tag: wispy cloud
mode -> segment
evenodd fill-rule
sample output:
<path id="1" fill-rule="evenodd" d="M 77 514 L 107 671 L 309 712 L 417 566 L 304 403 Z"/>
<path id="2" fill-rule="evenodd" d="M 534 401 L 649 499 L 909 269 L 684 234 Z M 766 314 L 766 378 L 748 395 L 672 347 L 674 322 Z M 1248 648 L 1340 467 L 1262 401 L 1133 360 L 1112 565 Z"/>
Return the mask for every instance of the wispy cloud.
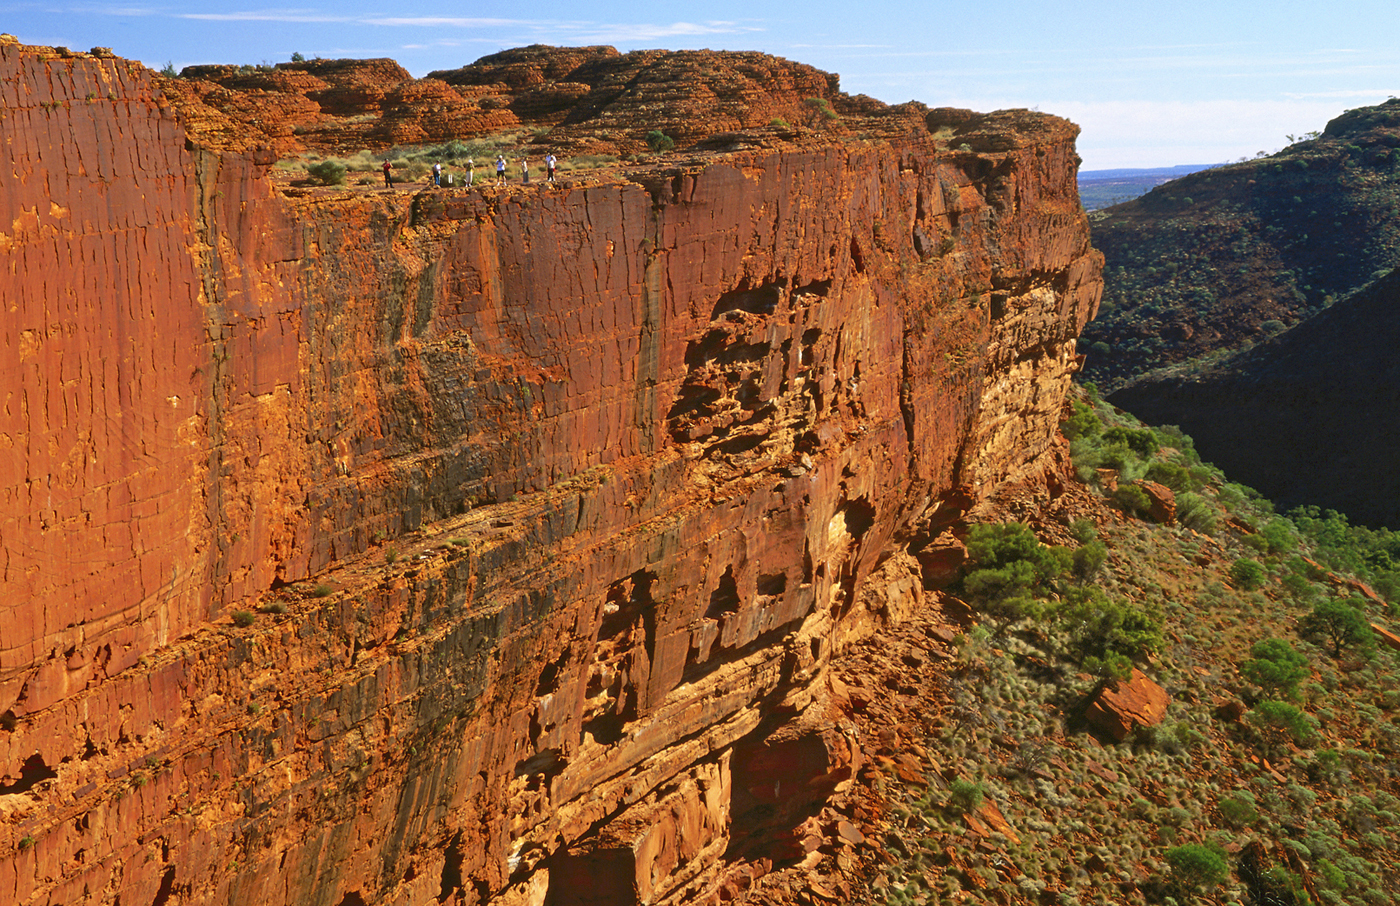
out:
<path id="1" fill-rule="evenodd" d="M 73 13 L 83 15 L 99 15 L 119 17 L 142 17 L 155 15 L 159 12 L 155 8 L 145 7 L 123 6 L 89 6 L 72 9 Z"/>
<path id="2" fill-rule="evenodd" d="M 174 16 L 181 19 L 205 21 L 249 22 L 316 23 L 342 23 L 359 21 L 356 17 L 331 15 L 314 10 L 298 9 L 268 9 L 230 12 L 208 13 L 178 13 Z"/>
<path id="3" fill-rule="evenodd" d="M 1372 99 L 1373 104 L 1376 98 L 1387 98 L 1400 96 L 1400 86 L 1387 89 L 1343 90 L 1327 92 L 1293 93 L 1285 93 L 1286 98 L 1299 100 L 1317 98 L 1361 98 Z"/>
<path id="4" fill-rule="evenodd" d="M 361 24 L 378 26 L 421 27 L 449 27 L 468 28 L 517 27 L 537 24 L 531 21 L 495 18 L 447 17 L 378 17 L 376 18 L 362 18 L 353 20 Z"/>
<path id="5" fill-rule="evenodd" d="M 796 49 L 848 50 L 877 50 L 890 48 L 894 45 L 880 44 L 832 44 L 810 43 L 794 43 L 787 46 Z"/>
<path id="6" fill-rule="evenodd" d="M 590 43 L 612 43 L 627 44 L 663 40 L 668 38 L 725 35 L 762 32 L 763 28 L 757 25 L 747 25 L 730 21 L 713 21 L 704 23 L 678 22 L 667 24 L 633 23 L 585 24 L 572 31 L 566 30 L 570 40 L 581 40 Z"/>
<path id="7" fill-rule="evenodd" d="M 1217 163 L 1277 150 L 1286 144 L 1287 135 L 1322 129 L 1328 121 L 1342 112 L 1342 105 L 1325 97 L 1267 100 L 1129 101 L 1094 102 L 1074 101 L 1044 102 L 1041 109 L 1070 119 L 1083 127 L 1078 143 L 1085 169 Z M 988 109 L 989 98 L 952 101 L 957 106 Z"/>

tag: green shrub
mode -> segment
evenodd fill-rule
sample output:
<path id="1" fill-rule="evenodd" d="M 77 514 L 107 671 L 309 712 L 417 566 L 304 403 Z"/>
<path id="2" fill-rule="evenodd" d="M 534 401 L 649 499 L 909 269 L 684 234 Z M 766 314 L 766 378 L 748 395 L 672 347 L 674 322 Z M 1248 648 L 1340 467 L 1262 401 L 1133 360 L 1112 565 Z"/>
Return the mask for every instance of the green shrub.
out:
<path id="1" fill-rule="evenodd" d="M 1313 590 L 1313 586 L 1306 577 L 1297 573 L 1291 572 L 1281 577 L 1279 581 L 1286 591 L 1295 599 L 1301 601 L 1311 596 Z"/>
<path id="2" fill-rule="evenodd" d="M 645 140 L 648 147 L 654 152 L 662 153 L 673 150 L 675 146 L 674 140 L 658 129 L 647 133 Z"/>
<path id="3" fill-rule="evenodd" d="M 1250 722 L 1258 728 L 1271 748 L 1287 740 L 1299 745 L 1307 745 L 1316 737 L 1315 721 L 1299 708 L 1289 703 L 1273 700 L 1260 701 L 1249 714 Z"/>
<path id="4" fill-rule="evenodd" d="M 1212 534 L 1216 528 L 1217 514 L 1213 506 L 1203 497 L 1191 492 L 1184 492 L 1176 496 L 1176 518 L 1182 525 L 1204 534 Z"/>
<path id="5" fill-rule="evenodd" d="M 1144 476 L 1148 480 L 1164 485 L 1178 493 L 1196 489 L 1196 485 L 1190 473 L 1185 467 L 1172 463 L 1157 461 L 1150 464 Z"/>
<path id="6" fill-rule="evenodd" d="M 1313 763 L 1308 768 L 1308 774 L 1312 779 L 1334 787 L 1343 786 L 1347 777 L 1347 767 L 1336 749 L 1319 749 L 1313 759 Z"/>
<path id="7" fill-rule="evenodd" d="M 1102 423 L 1091 406 L 1076 400 L 1071 403 L 1072 415 L 1062 423 L 1062 432 L 1066 438 L 1072 441 L 1076 439 L 1098 437 L 1102 432 Z"/>
<path id="8" fill-rule="evenodd" d="M 974 811 L 980 807 L 986 794 L 986 787 L 980 783 L 960 779 L 952 782 L 950 786 L 947 807 L 956 814 L 962 814 Z"/>
<path id="9" fill-rule="evenodd" d="M 1086 544 L 1099 538 L 1098 526 L 1093 520 L 1086 518 L 1077 518 L 1072 521 L 1068 528 L 1072 537 L 1081 544 Z"/>
<path id="10" fill-rule="evenodd" d="M 1127 602 L 1111 599 L 1098 587 L 1086 586 L 1065 591 L 1056 615 L 1066 634 L 1069 654 L 1081 664 L 1087 664 L 1089 658 L 1102 667 L 1112 653 L 1132 660 L 1143 658 L 1161 649 L 1163 642 L 1161 613 L 1153 606 L 1138 608 Z"/>
<path id="11" fill-rule="evenodd" d="M 1239 558 L 1232 566 L 1230 570 L 1230 577 L 1233 584 L 1241 590 L 1253 590 L 1262 586 L 1267 575 L 1265 568 L 1259 562 L 1249 558 Z"/>
<path id="12" fill-rule="evenodd" d="M 1146 459 L 1155 455 L 1160 448 L 1156 434 L 1150 429 L 1146 428 L 1136 429 L 1119 426 L 1115 426 L 1104 431 L 1103 436 L 1105 444 L 1121 444 L 1141 458 Z"/>
<path id="13" fill-rule="evenodd" d="M 344 165 L 334 160 L 324 160 L 315 164 L 308 166 L 307 171 L 308 176 L 320 183 L 327 186 L 344 184 L 346 169 Z"/>
<path id="14" fill-rule="evenodd" d="M 1267 696 L 1292 700 L 1297 697 L 1298 684 L 1311 674 L 1307 657 L 1295 649 L 1285 640 L 1274 638 L 1259 640 L 1252 646 L 1251 653 L 1254 657 L 1240 665 L 1240 672 L 1247 680 L 1262 688 Z"/>
<path id="15" fill-rule="evenodd" d="M 1316 867 L 1318 874 L 1330 890 L 1344 891 L 1348 886 L 1346 874 L 1328 859 L 1317 859 Z"/>
<path id="16" fill-rule="evenodd" d="M 789 130 L 791 128 L 789 123 L 784 119 L 780 117 L 775 117 L 769 122 L 770 127 L 785 131 Z"/>
<path id="17" fill-rule="evenodd" d="M 1107 558 L 1108 548 L 1102 541 L 1094 540 L 1086 543 L 1075 549 L 1071 555 L 1073 574 L 1082 580 L 1090 578 L 1101 570 Z"/>
<path id="18" fill-rule="evenodd" d="M 819 123 L 823 121 L 829 122 L 837 120 L 838 116 L 825 98 L 817 97 L 809 97 L 804 99 L 804 103 L 807 107 L 813 121 Z"/>
<path id="19" fill-rule="evenodd" d="M 231 617 L 234 624 L 239 627 L 247 627 L 252 625 L 256 620 L 256 614 L 250 611 L 242 610 L 237 610 L 232 612 Z"/>
<path id="20" fill-rule="evenodd" d="M 1319 637 L 1330 643 L 1333 657 L 1340 658 L 1343 651 L 1348 649 L 1361 654 L 1367 654 L 1374 646 L 1374 634 L 1364 612 L 1365 600 L 1360 598 L 1342 599 L 1329 598 L 1317 602 L 1310 613 L 1299 622 L 1299 631 L 1306 637 Z"/>
<path id="21" fill-rule="evenodd" d="M 1297 535 L 1293 525 L 1288 519 L 1280 517 L 1269 521 L 1261 530 L 1259 534 L 1261 538 L 1265 543 L 1267 552 L 1273 554 L 1281 554 L 1293 550 L 1297 547 Z"/>
<path id="22" fill-rule="evenodd" d="M 1185 844 L 1166 851 L 1165 857 L 1170 867 L 1173 879 L 1184 892 L 1193 893 L 1210 889 L 1226 881 L 1229 875 L 1229 868 L 1224 850 L 1217 845 Z"/>
<path id="23" fill-rule="evenodd" d="M 1133 661 L 1125 655 L 1112 651 L 1108 651 L 1101 656 L 1089 655 L 1083 658 L 1082 665 L 1087 672 L 1102 679 L 1113 681 L 1123 681 L 1131 678 L 1133 667 Z"/>
<path id="24" fill-rule="evenodd" d="M 1070 558 L 1066 549 L 1048 547 L 1040 542 L 1029 528 L 1019 522 L 999 525 L 974 525 L 970 532 L 966 548 L 975 568 L 963 578 L 964 590 L 975 600 L 979 612 L 990 618 L 995 624 L 995 634 L 999 636 L 1016 623 L 1041 616 L 1045 611 L 1044 595 L 1053 589 L 1055 581 L 1068 571 Z"/>
<path id="25" fill-rule="evenodd" d="M 1134 515 L 1140 515 L 1150 510 L 1151 506 L 1151 500 L 1146 491 L 1137 485 L 1129 484 L 1123 484 L 1118 487 L 1113 494 L 1113 502 L 1127 513 Z"/>
<path id="26" fill-rule="evenodd" d="M 1222 819 L 1232 828 L 1243 828 L 1252 825 L 1259 820 L 1260 815 L 1256 807 L 1254 796 L 1247 791 L 1241 791 L 1234 796 L 1225 798 L 1219 801 L 1218 806 Z"/>

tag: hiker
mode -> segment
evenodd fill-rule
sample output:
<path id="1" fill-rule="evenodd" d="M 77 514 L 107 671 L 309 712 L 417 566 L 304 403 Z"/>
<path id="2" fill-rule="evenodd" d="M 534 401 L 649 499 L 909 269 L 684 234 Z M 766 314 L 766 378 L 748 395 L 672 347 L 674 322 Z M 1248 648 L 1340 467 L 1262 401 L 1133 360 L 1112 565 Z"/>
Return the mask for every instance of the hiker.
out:
<path id="1" fill-rule="evenodd" d="M 550 152 L 545 158 L 545 162 L 547 169 L 547 181 L 551 184 L 555 182 L 556 167 L 557 163 L 555 156 Z"/>
<path id="2" fill-rule="evenodd" d="M 473 183 L 474 175 L 474 163 L 473 159 L 469 158 L 466 167 L 466 186 L 470 187 Z"/>
<path id="3" fill-rule="evenodd" d="M 497 185 L 504 185 L 506 178 L 506 161 L 503 155 L 498 155 L 496 163 L 497 181 Z"/>
<path id="4" fill-rule="evenodd" d="M 527 184 L 529 183 L 529 169 L 528 158 L 522 158 L 520 162 L 522 177 L 522 183 Z"/>
<path id="5" fill-rule="evenodd" d="M 386 187 L 392 187 L 391 176 L 391 165 L 389 159 L 386 158 L 383 162 L 382 168 Z"/>
<path id="6" fill-rule="evenodd" d="M 436 187 L 441 187 L 441 178 L 442 166 L 440 162 L 435 162 L 432 168 L 432 185 Z"/>

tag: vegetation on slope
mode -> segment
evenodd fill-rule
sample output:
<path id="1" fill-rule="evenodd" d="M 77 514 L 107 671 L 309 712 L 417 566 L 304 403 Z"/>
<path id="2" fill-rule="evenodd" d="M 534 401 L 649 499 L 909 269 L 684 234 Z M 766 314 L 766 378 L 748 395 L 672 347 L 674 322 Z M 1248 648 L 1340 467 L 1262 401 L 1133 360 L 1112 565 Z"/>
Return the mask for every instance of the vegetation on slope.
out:
<path id="1" fill-rule="evenodd" d="M 1399 269 L 1283 333 L 1242 352 L 1210 362 L 1198 360 L 1144 375 L 1116 391 L 1109 399 L 1149 421 L 1181 424 L 1192 434 L 1203 454 L 1282 505 L 1317 504 L 1346 512 L 1350 518 L 1366 524 L 1400 527 L 1400 476 L 1394 469 L 1393 425 L 1400 409 L 1400 361 L 1394 353 L 1400 342 L 1400 273 Z"/>
<path id="2" fill-rule="evenodd" d="M 1138 373 L 1219 350 L 1233 349 L 1291 326 L 1400 263 L 1400 109 L 1400 99 L 1352 111 L 1333 120 L 1322 134 L 1296 142 L 1277 154 L 1195 173 L 1159 187 L 1141 198 L 1093 214 L 1093 242 L 1106 256 L 1104 301 L 1099 317 L 1086 328 L 1081 346 L 1089 353 L 1085 377 L 1109 391 Z"/>
<path id="3" fill-rule="evenodd" d="M 1369 623 L 1395 617 L 1400 583 L 1400 533 L 1353 528 L 1340 514 L 1304 509 L 1285 516 L 1196 457 L 1190 439 L 1175 431 L 1145 428 L 1101 403 L 1085 398 L 1066 424 L 1082 483 L 1049 502 L 1005 497 L 980 516 L 993 520 L 1015 515 L 1029 524 L 975 526 L 969 535 L 974 564 L 958 590 L 979 613 L 979 622 L 958 637 L 941 685 L 942 708 L 924 716 L 926 770 L 921 778 L 893 763 L 886 768 L 886 794 L 895 801 L 883 845 L 891 857 L 875 878 L 871 902 L 1132 903 L 1380 904 L 1393 902 L 1391 883 L 1400 867 L 1400 692 L 1396 651 L 1377 643 Z M 1094 736 L 1081 719 L 1086 701 L 1124 665 L 1111 658 L 1088 659 L 1079 638 L 1106 624 L 1104 612 L 1134 616 L 1146 642 L 1117 650 L 1172 696 L 1167 719 L 1116 744 Z M 1095 482 L 1112 474 L 1152 476 L 1175 487 L 1182 524 L 1156 525 L 1132 516 Z M 1008 622 L 993 583 L 976 578 L 988 569 L 1046 578 L 1021 584 L 1021 619 Z M 1387 605 L 1362 580 L 1386 591 Z"/>

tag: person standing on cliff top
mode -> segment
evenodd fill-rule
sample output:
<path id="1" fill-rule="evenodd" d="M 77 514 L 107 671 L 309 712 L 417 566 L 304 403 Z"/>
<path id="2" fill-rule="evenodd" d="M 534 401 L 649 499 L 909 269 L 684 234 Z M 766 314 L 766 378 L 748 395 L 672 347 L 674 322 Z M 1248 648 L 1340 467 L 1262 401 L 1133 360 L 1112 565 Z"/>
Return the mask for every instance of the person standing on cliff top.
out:
<path id="1" fill-rule="evenodd" d="M 548 153 L 545 160 L 547 171 L 547 181 L 552 184 L 555 183 L 555 178 L 557 161 L 553 153 Z"/>
<path id="2" fill-rule="evenodd" d="M 522 177 L 522 184 L 529 184 L 529 169 L 528 158 L 522 158 L 520 162 Z"/>
<path id="3" fill-rule="evenodd" d="M 506 178 L 506 161 L 503 155 L 498 155 L 496 163 L 497 181 L 497 185 L 504 185 Z"/>
<path id="4" fill-rule="evenodd" d="M 469 188 L 473 184 L 474 176 L 474 159 L 469 158 L 466 165 L 466 184 Z"/>
<path id="5" fill-rule="evenodd" d="M 383 162 L 382 168 L 386 187 L 392 187 L 391 176 L 391 165 L 389 159 L 386 158 Z"/>
<path id="6" fill-rule="evenodd" d="M 440 162 L 435 162 L 432 168 L 432 185 L 436 187 L 441 187 L 441 178 L 442 166 Z"/>

